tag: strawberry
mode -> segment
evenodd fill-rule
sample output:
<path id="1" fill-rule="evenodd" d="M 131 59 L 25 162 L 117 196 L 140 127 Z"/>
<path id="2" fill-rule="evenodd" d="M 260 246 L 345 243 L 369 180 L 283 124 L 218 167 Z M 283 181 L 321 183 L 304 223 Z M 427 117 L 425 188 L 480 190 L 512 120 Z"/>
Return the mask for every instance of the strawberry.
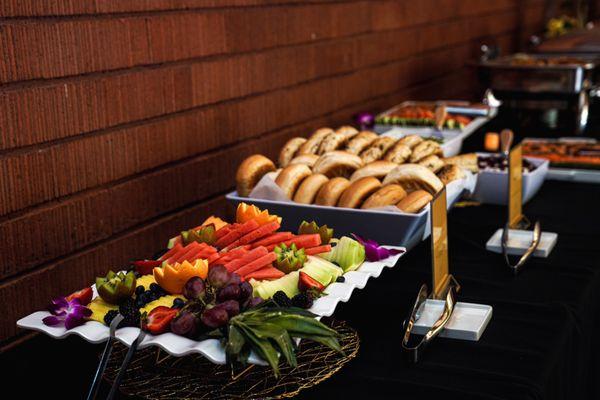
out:
<path id="1" fill-rule="evenodd" d="M 145 275 L 152 274 L 155 267 L 157 267 L 161 266 L 162 262 L 163 261 L 151 260 L 137 260 L 139 261 L 134 261 L 130 263 L 134 266 L 136 272 L 141 275 Z"/>
<path id="2" fill-rule="evenodd" d="M 171 321 L 177 314 L 179 310 L 163 306 L 159 306 L 150 311 L 150 312 L 145 319 L 142 324 L 142 328 L 155 335 L 167 332 L 169 330 Z"/>
<path id="3" fill-rule="evenodd" d="M 66 297 L 67 301 L 71 301 L 74 299 L 78 299 L 80 303 L 80 304 L 84 306 L 89 304 L 91 302 L 93 294 L 93 291 L 91 287 L 87 287 L 85 288 L 80 290 L 73 293 Z"/>
<path id="4" fill-rule="evenodd" d="M 313 289 L 321 293 L 325 288 L 321 283 L 314 279 L 304 272 L 300 271 L 299 274 L 298 289 L 301 291 L 307 291 Z"/>

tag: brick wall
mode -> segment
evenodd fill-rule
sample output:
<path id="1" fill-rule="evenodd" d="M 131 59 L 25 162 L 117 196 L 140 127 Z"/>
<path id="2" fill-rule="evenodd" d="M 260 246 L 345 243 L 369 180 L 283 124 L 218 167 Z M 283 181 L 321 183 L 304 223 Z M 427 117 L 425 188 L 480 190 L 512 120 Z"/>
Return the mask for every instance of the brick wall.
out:
<path id="1" fill-rule="evenodd" d="M 540 30 L 544 1 L 488 0 L 353 1 L 317 0 L 162 0 L 150 1 L 66 0 L 62 1 L 10 0 L 0 2 L 0 316 L 0 343 L 7 345 L 19 334 L 14 321 L 30 312 L 43 307 L 52 296 L 73 291 L 90 283 L 92 278 L 131 259 L 146 256 L 162 246 L 168 237 L 214 213 L 227 213 L 223 195 L 232 188 L 235 168 L 244 157 L 256 151 L 273 156 L 288 137 L 307 134 L 316 127 L 342 124 L 360 110 L 378 111 L 407 98 L 470 98 L 474 93 L 476 78 L 465 62 L 476 57 L 481 43 L 494 43 L 511 52 L 529 35 Z"/>

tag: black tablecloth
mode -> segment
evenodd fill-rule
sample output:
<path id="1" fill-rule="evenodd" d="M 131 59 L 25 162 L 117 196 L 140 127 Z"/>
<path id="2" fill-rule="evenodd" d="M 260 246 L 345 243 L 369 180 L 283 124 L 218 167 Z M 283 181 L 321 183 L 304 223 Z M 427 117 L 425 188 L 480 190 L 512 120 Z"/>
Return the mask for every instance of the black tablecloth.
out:
<path id="1" fill-rule="evenodd" d="M 453 209 L 449 216 L 450 269 L 464 287 L 457 300 L 493 305 L 493 318 L 479 342 L 436 339 L 418 365 L 404 363 L 400 352 L 401 323 L 411 307 L 420 285 L 431 281 L 429 242 L 424 242 L 404 256 L 395 268 L 385 270 L 378 279 L 371 280 L 366 288 L 355 292 L 350 302 L 339 306 L 335 317 L 345 320 L 359 332 L 361 343 L 358 356 L 330 379 L 301 393 L 301 398 L 407 398 L 414 395 L 424 399 L 439 395 L 454 399 L 600 399 L 600 353 L 594 332 L 600 332 L 600 237 L 598 201 L 600 197 L 600 186 L 546 181 L 539 194 L 524 208 L 531 220 L 541 219 L 543 230 L 559 233 L 558 243 L 548 259 L 533 259 L 517 277 L 512 276 L 503 263 L 501 256 L 485 250 L 485 243 L 506 217 L 503 207 L 483 206 Z M 40 336 L 1 356 L 3 390 L 16 389 L 24 399 L 42 393 L 55 398 L 82 398 L 91 379 L 100 347 L 75 338 L 56 341 L 44 336 Z"/>
<path id="2" fill-rule="evenodd" d="M 329 380 L 303 393 L 303 398 L 321 398 L 343 394 L 368 398 L 402 398 L 406 395 L 467 399 L 600 399 L 600 351 L 595 337 L 600 325 L 600 213 L 597 202 L 600 198 L 600 186 L 547 181 L 539 193 L 525 208 L 525 213 L 533 220 L 541 220 L 543 230 L 559 234 L 557 245 L 547 259 L 537 258 L 528 263 L 520 275 L 515 278 L 506 267 L 501 256 L 485 250 L 485 244 L 505 219 L 505 208 L 495 206 L 466 207 L 452 210 L 449 217 L 450 268 L 463 287 L 458 297 L 459 301 L 493 305 L 493 318 L 478 343 L 439 338 L 430 346 L 423 360 L 415 366 L 403 362 L 400 348 L 402 320 L 409 311 L 421 283 L 431 283 L 429 240 L 424 242 L 408 253 L 395 268 L 388 270 L 336 311 L 336 317 L 348 321 L 361 335 L 361 348 L 357 358 Z"/>

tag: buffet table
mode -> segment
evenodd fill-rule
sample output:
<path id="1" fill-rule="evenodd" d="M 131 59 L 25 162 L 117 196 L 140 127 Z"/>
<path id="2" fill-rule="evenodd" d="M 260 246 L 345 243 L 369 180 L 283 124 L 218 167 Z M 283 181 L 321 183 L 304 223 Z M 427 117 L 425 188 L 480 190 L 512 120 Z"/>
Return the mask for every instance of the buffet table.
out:
<path id="1" fill-rule="evenodd" d="M 349 322 L 360 333 L 361 347 L 357 358 L 329 380 L 303 393 L 303 398 L 323 398 L 347 393 L 353 396 L 367 398 L 401 397 L 414 394 L 426 398 L 495 399 L 560 399 L 573 398 L 590 399 L 599 397 L 600 349 L 594 339 L 600 326 L 600 259 L 598 251 L 598 223 L 600 216 L 596 203 L 600 195 L 600 186 L 547 181 L 540 192 L 525 208 L 526 216 L 541 220 L 543 230 L 560 233 L 557 245 L 547 259 L 533 258 L 518 277 L 513 277 L 505 266 L 501 256 L 485 250 L 485 243 L 504 220 L 504 209 L 496 206 L 480 206 L 454 209 L 449 216 L 450 269 L 464 287 L 458 297 L 459 301 L 489 304 L 494 307 L 494 316 L 478 343 L 437 338 L 418 365 L 410 365 L 400 360 L 401 322 L 410 308 L 421 283 L 430 281 L 429 242 L 424 242 L 408 253 L 401 261 L 401 268 L 391 269 L 354 299 L 337 310 L 336 317 Z"/>

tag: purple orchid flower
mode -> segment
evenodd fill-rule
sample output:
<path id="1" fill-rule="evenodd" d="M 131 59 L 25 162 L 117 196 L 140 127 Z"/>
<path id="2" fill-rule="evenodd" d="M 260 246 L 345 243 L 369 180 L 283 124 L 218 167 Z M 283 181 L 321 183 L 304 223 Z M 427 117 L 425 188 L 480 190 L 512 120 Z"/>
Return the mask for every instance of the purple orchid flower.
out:
<path id="1" fill-rule="evenodd" d="M 364 239 L 357 235 L 353 233 L 352 236 L 360 243 L 365 247 L 365 253 L 367 260 L 371 262 L 378 261 L 385 259 L 393 255 L 404 253 L 404 250 L 396 249 L 388 249 L 379 245 L 375 240 Z"/>
<path id="2" fill-rule="evenodd" d="M 92 310 L 80 304 L 79 298 L 69 301 L 64 297 L 60 297 L 55 299 L 54 299 L 48 309 L 52 315 L 44 318 L 43 323 L 49 326 L 54 326 L 64 322 L 65 329 L 71 329 L 84 323 L 86 319 L 92 315 Z"/>
<path id="3" fill-rule="evenodd" d="M 375 119 L 373 115 L 373 114 L 365 112 L 361 113 L 356 116 L 356 120 L 357 124 L 361 127 L 361 130 L 366 130 L 372 128 L 374 125 Z"/>

